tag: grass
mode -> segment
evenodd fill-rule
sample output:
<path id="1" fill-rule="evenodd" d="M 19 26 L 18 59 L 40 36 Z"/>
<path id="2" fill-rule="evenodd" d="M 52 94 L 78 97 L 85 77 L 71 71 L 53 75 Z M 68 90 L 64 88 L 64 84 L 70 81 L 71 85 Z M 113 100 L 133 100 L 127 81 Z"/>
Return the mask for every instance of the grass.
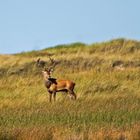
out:
<path id="1" fill-rule="evenodd" d="M 139 67 L 140 57 L 140 43 L 136 41 L 122 39 L 118 39 L 107 42 L 90 45 L 88 45 L 81 43 L 77 43 L 68 45 L 64 45 L 39 51 L 35 51 L 12 55 L 6 55 L 0 56 L 1 63 L 0 72 L 0 139 L 12 140 L 15 139 L 19 140 L 23 139 L 40 140 L 40 139 L 65 140 L 82 140 L 86 139 L 123 140 L 127 139 L 134 140 L 140 139 L 140 112 L 139 108 L 140 104 L 140 71 Z M 36 68 L 35 61 L 39 56 L 44 60 L 48 61 L 48 54 L 52 56 L 55 60 L 59 62 L 53 75 L 59 79 L 70 79 L 76 82 L 75 92 L 79 98 L 75 101 L 69 100 L 68 96 L 59 93 L 57 96 L 57 100 L 55 103 L 49 104 L 48 95 L 43 83 L 43 78 L 41 74 L 41 68 Z M 123 72 L 111 67 L 113 62 L 120 60 L 125 63 Z"/>

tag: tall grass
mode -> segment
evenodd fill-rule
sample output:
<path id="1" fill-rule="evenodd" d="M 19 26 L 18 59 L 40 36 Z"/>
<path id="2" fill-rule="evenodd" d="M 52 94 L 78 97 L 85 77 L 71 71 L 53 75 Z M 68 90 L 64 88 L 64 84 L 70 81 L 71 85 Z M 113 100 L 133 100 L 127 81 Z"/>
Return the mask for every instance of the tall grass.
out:
<path id="1" fill-rule="evenodd" d="M 139 42 L 129 40 L 119 39 L 99 44 L 87 45 L 78 43 L 67 46 L 60 46 L 44 50 L 37 52 L 23 53 L 10 56 L 0 56 L 0 61 L 7 57 L 7 61 L 1 61 L 0 74 L 0 139 L 33 139 L 31 140 L 39 139 L 54 139 L 68 140 L 77 139 L 81 140 L 88 139 L 121 139 L 119 140 L 128 139 L 140 139 L 140 112 L 139 108 L 140 104 L 140 72 L 139 65 L 129 65 L 129 61 L 138 64 L 140 60 L 139 53 Z M 67 95 L 59 93 L 57 95 L 57 101 L 50 104 L 48 98 L 48 94 L 44 86 L 41 72 L 41 68 L 36 67 L 35 61 L 38 57 L 38 56 L 47 61 L 48 61 L 48 53 L 59 62 L 53 75 L 59 79 L 70 79 L 76 82 L 75 91 L 78 98 L 75 102 L 70 100 Z M 125 68 L 122 72 L 111 67 L 113 62 L 121 59 L 126 65 L 124 65 Z M 132 52 L 127 50 L 131 47 L 135 49 Z M 116 53 L 114 53 L 116 49 Z"/>

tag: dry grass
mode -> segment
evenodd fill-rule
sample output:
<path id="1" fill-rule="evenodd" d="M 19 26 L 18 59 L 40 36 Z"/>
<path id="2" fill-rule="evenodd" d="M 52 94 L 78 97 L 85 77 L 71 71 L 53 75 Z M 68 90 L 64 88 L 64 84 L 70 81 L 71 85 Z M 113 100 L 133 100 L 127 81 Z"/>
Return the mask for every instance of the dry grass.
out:
<path id="1" fill-rule="evenodd" d="M 13 140 L 13 139 L 22 140 L 20 139 L 33 140 L 47 139 L 58 140 L 83 140 L 87 139 L 92 140 L 98 140 L 102 139 L 107 140 L 123 140 L 127 139 L 132 140 L 136 140 L 140 139 L 140 112 L 139 108 L 140 104 L 140 54 L 140 43 L 137 41 L 119 39 L 99 44 L 87 45 L 78 43 L 69 45 L 63 45 L 47 49 L 37 52 L 36 51 L 12 55 L 8 55 L 0 56 L 1 63 L 0 68 L 0 139 Z M 70 101 L 66 95 L 58 94 L 56 102 L 51 104 L 48 101 L 48 95 L 43 83 L 43 79 L 41 73 L 42 68 L 36 68 L 35 61 L 39 56 L 44 60 L 48 61 L 47 54 L 52 54 L 52 57 L 59 62 L 53 76 L 62 79 L 70 79 L 76 81 L 76 86 L 75 91 L 78 97 L 77 101 Z M 124 70 L 121 71 L 111 67 L 114 62 L 119 60 L 124 62 Z"/>

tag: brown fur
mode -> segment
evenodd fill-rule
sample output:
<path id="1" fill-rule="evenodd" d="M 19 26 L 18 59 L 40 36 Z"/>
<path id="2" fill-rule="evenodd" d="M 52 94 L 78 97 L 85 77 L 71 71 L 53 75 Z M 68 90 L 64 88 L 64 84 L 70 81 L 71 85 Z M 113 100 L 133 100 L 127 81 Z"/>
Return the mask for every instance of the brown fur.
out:
<path id="1" fill-rule="evenodd" d="M 51 76 L 51 71 L 48 70 L 42 71 L 44 77 L 45 83 L 45 85 L 49 93 L 50 97 L 50 103 L 52 100 L 52 94 L 55 102 L 56 97 L 56 93 L 58 92 L 62 92 L 69 93 L 70 97 L 73 97 L 71 98 L 76 99 L 76 95 L 73 90 L 74 90 L 75 84 L 73 81 L 67 80 L 59 80 L 52 78 L 51 78 L 50 74 Z"/>

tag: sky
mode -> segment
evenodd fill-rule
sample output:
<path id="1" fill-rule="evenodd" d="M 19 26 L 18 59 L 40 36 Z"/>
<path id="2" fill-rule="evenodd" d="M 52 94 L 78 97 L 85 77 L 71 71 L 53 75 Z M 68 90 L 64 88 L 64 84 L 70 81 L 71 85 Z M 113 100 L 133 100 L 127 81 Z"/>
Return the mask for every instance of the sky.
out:
<path id="1" fill-rule="evenodd" d="M 131 39 L 140 40 L 140 0 L 0 0 L 0 54 L 8 54 L 15 53 L 32 50 L 37 50 L 57 45 L 77 42 L 81 42 L 89 44 L 97 42 L 105 41 L 117 38 L 124 38 Z"/>

